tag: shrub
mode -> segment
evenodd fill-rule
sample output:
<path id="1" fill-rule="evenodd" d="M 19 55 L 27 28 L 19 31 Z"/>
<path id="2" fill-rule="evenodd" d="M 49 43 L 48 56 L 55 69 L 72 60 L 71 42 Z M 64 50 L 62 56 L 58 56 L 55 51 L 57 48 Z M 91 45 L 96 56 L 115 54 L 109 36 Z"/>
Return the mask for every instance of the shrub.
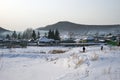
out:
<path id="1" fill-rule="evenodd" d="M 108 45 L 117 46 L 118 45 L 116 41 L 115 41 L 110 40 L 106 41 Z"/>
<path id="2" fill-rule="evenodd" d="M 84 60 L 82 58 L 77 61 L 79 62 L 76 62 L 76 64 L 75 68 L 77 68 L 84 63 Z"/>
<path id="3" fill-rule="evenodd" d="M 85 61 L 83 58 L 74 53 L 71 55 L 70 56 L 70 57 L 68 61 L 68 67 L 72 67 L 76 69 L 77 68 L 81 66 L 79 65 L 82 65 Z"/>
<path id="4" fill-rule="evenodd" d="M 73 40 L 63 40 L 65 41 L 61 41 L 61 43 L 77 43 Z"/>
<path id="5" fill-rule="evenodd" d="M 50 52 L 50 53 L 55 54 L 65 53 L 67 51 L 59 50 L 53 50 L 51 51 Z"/>
<path id="6" fill-rule="evenodd" d="M 91 58 L 91 61 L 95 61 L 99 59 L 99 55 L 98 54 L 94 54 Z"/>

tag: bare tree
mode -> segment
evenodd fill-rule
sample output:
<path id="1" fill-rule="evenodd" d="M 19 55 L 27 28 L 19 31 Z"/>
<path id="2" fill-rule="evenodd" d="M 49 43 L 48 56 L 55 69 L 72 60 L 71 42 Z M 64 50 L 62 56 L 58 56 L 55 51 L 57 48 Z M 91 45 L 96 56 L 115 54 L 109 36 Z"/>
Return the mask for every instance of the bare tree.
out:
<path id="1" fill-rule="evenodd" d="M 32 39 L 32 37 L 33 29 L 31 28 L 27 28 L 23 33 L 23 39 Z"/>

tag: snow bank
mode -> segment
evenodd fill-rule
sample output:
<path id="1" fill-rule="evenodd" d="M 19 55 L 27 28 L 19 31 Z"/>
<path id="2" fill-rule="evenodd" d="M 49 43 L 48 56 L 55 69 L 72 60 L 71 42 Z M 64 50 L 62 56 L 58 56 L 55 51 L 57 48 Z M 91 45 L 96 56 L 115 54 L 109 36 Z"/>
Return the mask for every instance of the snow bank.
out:
<path id="1" fill-rule="evenodd" d="M 86 52 L 83 53 L 82 51 L 82 47 L 34 47 L 20 48 L 4 49 L 0 49 L 0 80 L 120 80 L 120 75 L 119 77 L 120 71 L 120 47 L 118 47 L 104 46 L 104 48 L 101 52 L 100 47 L 101 46 L 88 46 L 90 47 L 86 47 Z M 54 54 L 48 53 L 53 50 L 61 50 L 65 51 L 64 53 L 60 54 Z"/>

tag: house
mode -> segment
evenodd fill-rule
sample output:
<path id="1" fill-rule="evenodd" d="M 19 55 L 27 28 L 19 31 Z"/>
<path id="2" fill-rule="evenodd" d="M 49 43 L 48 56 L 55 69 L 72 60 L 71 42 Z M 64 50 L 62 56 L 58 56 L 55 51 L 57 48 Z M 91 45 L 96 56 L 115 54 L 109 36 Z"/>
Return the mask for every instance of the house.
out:
<path id="1" fill-rule="evenodd" d="M 106 39 L 104 36 L 98 36 L 96 37 L 95 35 L 94 39 L 95 37 L 95 42 L 97 42 L 104 43 Z"/>
<path id="2" fill-rule="evenodd" d="M 106 40 L 110 40 L 115 41 L 117 37 L 118 36 L 109 35 L 111 36 L 107 36 L 106 39 Z"/>
<path id="3" fill-rule="evenodd" d="M 94 40 L 96 39 L 92 36 L 87 36 L 89 37 L 85 37 L 83 40 L 89 43 L 92 42 L 96 41 Z"/>
<path id="4" fill-rule="evenodd" d="M 38 39 L 38 43 L 54 43 L 56 41 L 53 39 L 48 39 L 48 38 L 44 36 L 45 37 L 42 37 Z"/>

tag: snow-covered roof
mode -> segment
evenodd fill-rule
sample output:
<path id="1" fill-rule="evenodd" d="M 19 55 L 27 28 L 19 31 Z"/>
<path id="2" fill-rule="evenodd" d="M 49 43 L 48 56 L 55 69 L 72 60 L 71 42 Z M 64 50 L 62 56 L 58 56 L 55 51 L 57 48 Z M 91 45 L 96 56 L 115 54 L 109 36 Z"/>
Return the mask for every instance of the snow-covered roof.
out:
<path id="1" fill-rule="evenodd" d="M 95 38 L 92 36 L 87 36 L 89 37 L 84 38 L 84 40 L 93 40 Z"/>
<path id="2" fill-rule="evenodd" d="M 49 39 L 45 37 L 41 37 L 40 39 L 39 37 L 39 42 L 53 42 L 55 40 L 53 39 Z"/>

